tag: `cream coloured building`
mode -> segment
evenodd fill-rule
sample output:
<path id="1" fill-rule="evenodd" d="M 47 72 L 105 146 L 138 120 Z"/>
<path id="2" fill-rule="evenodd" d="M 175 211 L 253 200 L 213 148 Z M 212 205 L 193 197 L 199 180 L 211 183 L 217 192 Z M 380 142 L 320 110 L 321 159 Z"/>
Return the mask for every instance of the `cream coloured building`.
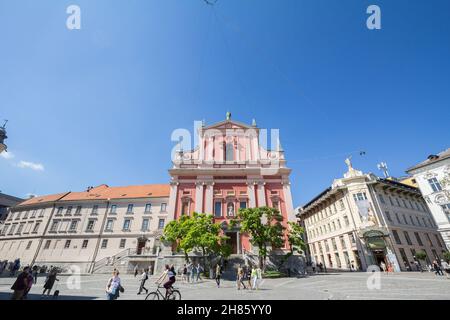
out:
<path id="1" fill-rule="evenodd" d="M 408 169 L 407 172 L 412 175 L 418 185 L 436 222 L 448 249 L 450 249 L 450 148 L 435 155 L 431 155 L 424 161 Z"/>
<path id="2" fill-rule="evenodd" d="M 170 219 L 167 213 L 167 206 L 169 195 L 169 185 L 148 185 L 121 187 L 110 187 L 106 185 L 101 185 L 82 192 L 70 192 L 32 198 L 12 208 L 0 232 L 0 260 L 21 258 L 22 265 L 30 264 L 59 266 L 66 269 L 73 265 L 80 267 L 82 272 L 106 272 L 116 266 L 127 271 L 135 266 L 155 268 L 159 250 L 159 239 L 165 225 Z"/>
<path id="3" fill-rule="evenodd" d="M 419 190 L 413 187 L 388 179 L 382 179 L 372 174 L 364 174 L 352 167 L 350 160 L 347 160 L 348 171 L 343 178 L 336 179 L 330 187 L 299 209 L 298 216 L 306 229 L 310 255 L 312 260 L 317 264 L 321 262 L 327 269 L 350 270 L 352 266 L 356 269 L 365 270 L 371 265 L 379 265 L 382 261 L 386 264 L 391 263 L 396 271 L 414 270 L 415 253 L 420 250 L 426 252 L 427 256 L 426 263 L 442 257 L 442 253 L 445 249 L 443 240 L 437 230 L 436 224 Z"/>

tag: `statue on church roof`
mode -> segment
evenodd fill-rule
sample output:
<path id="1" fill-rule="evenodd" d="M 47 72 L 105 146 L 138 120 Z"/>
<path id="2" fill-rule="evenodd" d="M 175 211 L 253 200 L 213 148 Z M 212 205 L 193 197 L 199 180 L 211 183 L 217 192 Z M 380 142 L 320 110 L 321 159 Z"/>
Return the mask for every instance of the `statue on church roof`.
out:
<path id="1" fill-rule="evenodd" d="M 255 127 L 257 126 L 256 119 L 252 119 L 252 126 Z"/>
<path id="2" fill-rule="evenodd" d="M 348 171 L 352 171 L 353 169 L 351 161 L 351 156 L 345 159 L 345 163 L 346 163 L 348 167 Z"/>
<path id="3" fill-rule="evenodd" d="M 230 120 L 231 118 L 231 112 L 228 111 L 226 114 L 226 120 Z"/>
<path id="4" fill-rule="evenodd" d="M 0 127 L 0 153 L 7 150 L 7 147 L 5 143 L 4 142 L 5 139 L 7 139 L 6 130 L 6 125 L 7 121 L 6 119 L 4 125 Z"/>

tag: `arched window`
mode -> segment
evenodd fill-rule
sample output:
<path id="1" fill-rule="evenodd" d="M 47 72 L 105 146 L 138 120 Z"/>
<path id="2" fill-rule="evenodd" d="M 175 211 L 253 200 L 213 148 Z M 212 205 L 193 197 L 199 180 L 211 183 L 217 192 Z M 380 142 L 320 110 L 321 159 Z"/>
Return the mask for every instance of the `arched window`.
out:
<path id="1" fill-rule="evenodd" d="M 225 154 L 225 160 L 228 161 L 233 161 L 234 159 L 234 150 L 233 143 L 226 143 Z"/>

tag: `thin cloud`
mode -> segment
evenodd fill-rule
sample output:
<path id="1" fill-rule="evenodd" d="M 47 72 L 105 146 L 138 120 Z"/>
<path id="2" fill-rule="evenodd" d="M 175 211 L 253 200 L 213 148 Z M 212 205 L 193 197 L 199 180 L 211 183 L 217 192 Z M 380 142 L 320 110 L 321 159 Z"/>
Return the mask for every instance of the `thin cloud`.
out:
<path id="1" fill-rule="evenodd" d="M 35 171 L 44 171 L 44 167 L 42 164 L 38 163 L 29 162 L 25 161 L 21 161 L 16 165 L 20 168 L 28 168 Z"/>
<path id="2" fill-rule="evenodd" d="M 7 160 L 13 159 L 15 157 L 13 153 L 11 152 L 2 152 L 1 154 L 0 152 L 0 157 L 1 157 Z"/>

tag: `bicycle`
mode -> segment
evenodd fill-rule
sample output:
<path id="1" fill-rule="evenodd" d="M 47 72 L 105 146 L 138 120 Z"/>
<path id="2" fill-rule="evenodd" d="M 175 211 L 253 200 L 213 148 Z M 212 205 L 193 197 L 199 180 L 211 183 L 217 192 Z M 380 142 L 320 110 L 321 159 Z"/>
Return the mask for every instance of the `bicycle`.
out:
<path id="1" fill-rule="evenodd" d="M 145 300 L 181 300 L 181 295 L 180 291 L 171 287 L 167 290 L 170 290 L 166 299 L 166 294 L 164 294 L 159 290 L 163 288 L 166 289 L 162 286 L 160 285 L 159 284 L 156 290 L 157 291 L 151 292 L 146 296 Z"/>

